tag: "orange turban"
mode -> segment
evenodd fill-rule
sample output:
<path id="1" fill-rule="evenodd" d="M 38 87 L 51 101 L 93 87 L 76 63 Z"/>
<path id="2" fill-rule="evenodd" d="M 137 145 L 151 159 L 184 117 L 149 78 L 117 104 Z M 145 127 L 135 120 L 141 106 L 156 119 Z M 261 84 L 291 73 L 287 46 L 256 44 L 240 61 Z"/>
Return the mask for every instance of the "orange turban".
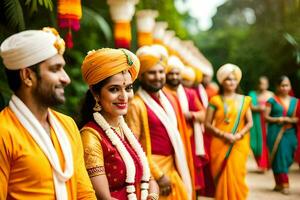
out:
<path id="1" fill-rule="evenodd" d="M 140 61 L 141 65 L 141 67 L 139 75 L 140 75 L 149 70 L 157 64 L 159 63 L 163 65 L 163 67 L 166 67 L 168 54 L 166 49 L 163 46 L 159 45 L 152 45 L 150 46 L 144 46 L 138 49 L 136 53 Z"/>
<path id="2" fill-rule="evenodd" d="M 94 85 L 107 78 L 114 75 L 119 73 L 127 69 L 131 75 L 133 81 L 136 79 L 140 68 L 140 63 L 137 57 L 131 52 L 125 49 L 119 49 L 103 48 L 96 50 L 90 51 L 84 60 L 81 68 L 84 81 L 89 85 Z"/>

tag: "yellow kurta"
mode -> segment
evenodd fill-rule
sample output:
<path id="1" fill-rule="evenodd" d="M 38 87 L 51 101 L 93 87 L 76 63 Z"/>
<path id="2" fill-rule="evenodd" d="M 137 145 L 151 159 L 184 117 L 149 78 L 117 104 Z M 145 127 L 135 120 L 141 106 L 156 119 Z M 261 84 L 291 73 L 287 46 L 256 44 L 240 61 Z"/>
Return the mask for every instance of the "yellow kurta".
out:
<path id="1" fill-rule="evenodd" d="M 220 171 L 224 159 L 229 148 L 230 144 L 225 142 L 223 139 L 217 137 L 213 137 L 211 144 L 211 166 L 212 174 L 214 178 L 218 177 L 216 187 L 215 200 L 246 200 L 248 192 L 248 188 L 245 181 L 246 175 L 246 163 L 250 148 L 249 134 L 246 134 L 242 139 L 234 143 L 232 150 L 229 156 L 225 167 L 222 173 L 220 175 Z M 241 101 L 231 99 L 226 101 L 228 108 L 227 118 L 230 120 L 226 123 L 224 112 L 224 106 L 220 96 L 219 95 L 213 97 L 210 101 L 210 107 L 215 109 L 214 119 L 213 123 L 215 127 L 227 133 L 231 132 L 234 126 L 238 113 Z M 250 106 L 251 101 L 250 97 L 245 97 L 244 104 L 241 113 L 240 122 L 237 129 L 237 132 L 244 127 L 246 122 L 245 117 L 246 113 Z"/>
<path id="2" fill-rule="evenodd" d="M 41 149 L 24 127 L 23 127 L 14 114 L 7 106 L 0 114 L 0 199 L 28 199 L 32 200 L 51 199 L 55 199 L 55 193 L 54 184 L 52 176 L 52 168 L 47 158 Z M 71 118 L 62 114 L 52 111 L 64 129 L 70 142 L 72 148 L 74 167 L 74 175 L 66 182 L 66 186 L 69 200 L 80 199 L 96 199 L 95 194 L 86 171 L 83 158 L 83 150 L 79 132 L 75 123 Z M 51 129 L 51 139 L 56 150 L 62 167 L 65 165 L 63 155 L 57 138 L 52 128 Z"/>
<path id="3" fill-rule="evenodd" d="M 163 175 L 166 175 L 170 180 L 172 184 L 172 193 L 168 196 L 160 196 L 159 199 L 162 200 L 188 200 L 188 194 L 181 178 L 177 171 L 175 164 L 174 157 L 170 156 L 156 155 L 152 154 L 151 147 L 151 139 L 148 121 L 147 109 L 145 104 L 141 98 L 136 95 L 130 103 L 128 112 L 126 116 L 126 121 L 132 132 L 136 135 L 140 142 L 147 156 L 152 176 L 157 180 Z"/>

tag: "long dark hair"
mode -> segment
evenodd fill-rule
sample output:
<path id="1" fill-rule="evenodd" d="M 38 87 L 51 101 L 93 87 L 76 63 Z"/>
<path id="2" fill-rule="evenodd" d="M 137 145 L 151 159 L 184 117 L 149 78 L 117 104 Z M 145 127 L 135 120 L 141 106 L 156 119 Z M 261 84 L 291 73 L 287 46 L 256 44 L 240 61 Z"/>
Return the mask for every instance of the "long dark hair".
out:
<path id="1" fill-rule="evenodd" d="M 87 123 L 91 121 L 93 121 L 93 114 L 94 112 L 93 107 L 94 107 L 96 102 L 92 93 L 90 89 L 86 92 L 86 93 L 85 97 L 82 103 L 80 111 L 80 119 L 78 125 L 78 126 L 80 129 Z M 91 86 L 92 91 L 95 93 L 99 94 L 102 88 L 106 85 L 110 78 L 110 77 L 107 78 L 101 81 L 96 84 Z"/>
<path id="2" fill-rule="evenodd" d="M 284 75 L 281 76 L 277 79 L 275 83 L 277 87 L 278 86 L 283 82 L 283 81 L 287 79 L 288 80 L 289 80 L 288 76 Z"/>

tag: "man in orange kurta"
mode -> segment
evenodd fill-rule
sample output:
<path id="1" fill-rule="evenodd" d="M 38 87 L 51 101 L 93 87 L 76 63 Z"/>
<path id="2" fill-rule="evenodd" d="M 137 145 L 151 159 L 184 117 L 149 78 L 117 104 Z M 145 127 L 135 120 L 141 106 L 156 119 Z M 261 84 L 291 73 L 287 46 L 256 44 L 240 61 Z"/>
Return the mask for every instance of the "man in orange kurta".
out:
<path id="1" fill-rule="evenodd" d="M 64 50 L 64 43 L 55 30 L 48 28 L 42 31 L 38 30 L 24 31 L 7 38 L 1 45 L 1 54 L 6 70 L 9 86 L 14 92 L 8 105 L 0 114 L 0 199 L 55 199 L 59 200 L 88 199 L 96 199 L 95 194 L 89 179 L 84 165 L 83 156 L 83 150 L 79 132 L 75 123 L 71 118 L 48 108 L 65 102 L 64 92 L 64 87 L 70 83 L 70 80 L 64 69 L 65 62 L 62 55 Z"/>
<path id="2" fill-rule="evenodd" d="M 147 155 L 152 175 L 157 181 L 160 187 L 160 200 L 187 200 L 192 198 L 192 183 L 184 146 L 181 136 L 178 130 L 176 115 L 170 100 L 162 91 L 165 81 L 165 59 L 163 54 L 157 54 L 163 47 L 156 49 L 157 45 L 140 47 L 137 53 L 141 63 L 141 67 L 139 77 L 141 85 L 133 100 L 130 103 L 126 119 L 128 125 L 136 135 L 140 141 Z"/>
<path id="3" fill-rule="evenodd" d="M 169 59 L 168 66 L 166 72 L 166 85 L 164 89 L 165 92 L 173 97 L 175 104 L 177 101 L 177 114 L 177 118 L 181 125 L 180 131 L 184 137 L 185 142 L 187 147 L 187 154 L 192 166 L 190 169 L 193 174 L 194 182 L 194 187 L 198 194 L 200 194 L 200 189 L 203 189 L 205 187 L 204 183 L 203 166 L 206 162 L 206 154 L 204 148 L 203 135 L 203 129 L 200 124 L 204 121 L 205 112 L 200 102 L 197 97 L 196 93 L 192 89 L 184 88 L 181 83 L 181 74 L 185 69 L 185 67 L 178 57 L 172 56 Z"/>

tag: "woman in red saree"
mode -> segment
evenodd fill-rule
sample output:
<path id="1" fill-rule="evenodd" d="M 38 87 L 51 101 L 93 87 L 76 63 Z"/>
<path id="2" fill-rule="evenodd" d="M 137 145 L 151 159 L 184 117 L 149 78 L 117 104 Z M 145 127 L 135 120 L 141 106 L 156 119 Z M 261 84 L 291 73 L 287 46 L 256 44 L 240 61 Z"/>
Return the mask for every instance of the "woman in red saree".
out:
<path id="1" fill-rule="evenodd" d="M 260 171 L 263 172 L 267 171 L 269 167 L 268 162 L 269 162 L 268 155 L 268 150 L 266 142 L 267 132 L 266 123 L 264 115 L 266 104 L 268 99 L 273 96 L 272 92 L 267 90 L 269 85 L 268 78 L 262 75 L 259 79 L 258 91 L 249 91 L 249 95 L 252 99 L 252 105 L 251 105 L 253 121 L 253 126 L 250 130 L 250 142 L 251 148 L 257 163 L 257 165 Z"/>
<path id="2" fill-rule="evenodd" d="M 245 181 L 246 173 L 246 163 L 250 148 L 249 143 L 249 134 L 247 134 L 252 125 L 252 117 L 250 108 L 251 98 L 236 93 L 237 86 L 241 79 L 242 74 L 240 69 L 236 66 L 231 64 L 225 64 L 217 71 L 217 78 L 222 87 L 220 95 L 212 97 L 207 110 L 205 124 L 207 131 L 213 135 L 211 143 L 211 170 L 216 185 L 215 200 L 247 200 L 248 188 Z"/>
<path id="3" fill-rule="evenodd" d="M 141 146 L 125 122 L 122 116 L 127 113 L 128 105 L 128 100 L 133 97 L 132 82 L 136 79 L 139 69 L 139 62 L 137 57 L 132 53 L 124 49 L 110 49 L 107 48 L 89 52 L 82 64 L 82 73 L 84 81 L 90 86 L 82 109 L 82 127 L 81 132 L 84 151 L 84 156 L 86 167 L 98 199 L 139 200 L 153 200 L 158 199 L 158 187 L 155 181 L 150 179 L 150 171 L 146 156 Z"/>

